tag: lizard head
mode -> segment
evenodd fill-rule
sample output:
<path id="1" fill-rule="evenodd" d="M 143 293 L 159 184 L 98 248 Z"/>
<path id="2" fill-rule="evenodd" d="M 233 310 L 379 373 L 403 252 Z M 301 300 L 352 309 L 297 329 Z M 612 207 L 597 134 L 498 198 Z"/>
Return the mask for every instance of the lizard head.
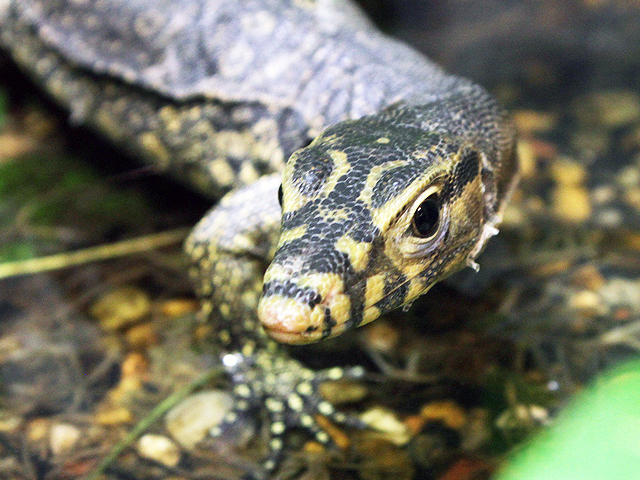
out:
<path id="1" fill-rule="evenodd" d="M 258 315 L 267 333 L 280 342 L 296 344 L 310 343 L 367 323 L 386 312 L 411 303 L 438 281 L 467 265 L 476 266 L 474 260 L 489 237 L 496 233 L 504 194 L 499 191 L 491 161 L 483 151 L 437 131 L 427 131 L 399 122 L 388 122 L 376 115 L 358 120 L 342 122 L 327 130 L 307 147 L 294 153 L 286 164 L 280 194 L 282 209 L 282 230 L 274 259 L 266 271 Z"/>

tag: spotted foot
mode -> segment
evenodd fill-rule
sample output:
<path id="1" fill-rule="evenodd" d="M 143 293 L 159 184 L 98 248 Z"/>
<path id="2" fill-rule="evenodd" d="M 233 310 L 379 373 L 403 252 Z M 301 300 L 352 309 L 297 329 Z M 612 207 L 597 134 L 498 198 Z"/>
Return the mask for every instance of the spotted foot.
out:
<path id="1" fill-rule="evenodd" d="M 318 424 L 315 418 L 318 414 L 338 423 L 357 428 L 365 428 L 366 424 L 356 417 L 337 411 L 333 405 L 322 398 L 318 390 L 320 384 L 325 381 L 346 378 L 361 378 L 364 374 L 364 369 L 360 367 L 342 368 L 337 367 L 317 372 L 304 367 L 299 362 L 279 354 L 264 350 L 248 357 L 238 352 L 225 355 L 222 360 L 226 370 L 233 382 L 234 408 L 225 417 L 220 424 L 211 431 L 211 436 L 219 436 L 232 427 L 239 419 L 263 409 L 269 426 L 270 439 L 269 444 L 269 454 L 263 465 L 267 471 L 274 471 L 283 455 L 284 435 L 290 428 L 302 427 L 311 433 L 317 441 L 325 445 L 333 445 L 331 438 Z"/>

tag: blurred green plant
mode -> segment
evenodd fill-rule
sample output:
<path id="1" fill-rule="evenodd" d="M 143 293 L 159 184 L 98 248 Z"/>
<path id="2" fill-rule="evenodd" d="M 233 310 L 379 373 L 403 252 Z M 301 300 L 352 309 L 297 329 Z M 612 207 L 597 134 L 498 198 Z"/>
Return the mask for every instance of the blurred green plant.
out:
<path id="1" fill-rule="evenodd" d="M 554 425 L 511 456 L 504 470 L 494 480 L 612 480 L 640 478 L 640 359 L 628 363 L 600 376 L 594 383 L 574 400 L 573 404 L 563 411 Z"/>
<path id="2" fill-rule="evenodd" d="M 143 194 L 135 189 L 119 185 L 106 179 L 87 162 L 59 154 L 33 153 L 15 159 L 11 159 L 0 165 L 0 261 L 12 261 L 30 258 L 35 255 L 51 253 L 70 246 L 91 243 L 112 232 L 139 232 L 141 226 L 148 224 L 151 208 Z"/>

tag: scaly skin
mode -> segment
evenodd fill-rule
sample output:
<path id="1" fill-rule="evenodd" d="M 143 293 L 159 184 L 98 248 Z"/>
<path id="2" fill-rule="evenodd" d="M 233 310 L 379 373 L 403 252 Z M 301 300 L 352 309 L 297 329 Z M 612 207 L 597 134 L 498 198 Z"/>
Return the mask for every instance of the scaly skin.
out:
<path id="1" fill-rule="evenodd" d="M 339 334 L 346 330 L 372 321 L 381 314 L 410 303 L 425 292 L 436 282 L 465 266 L 475 266 L 475 259 L 489 237 L 496 233 L 505 201 L 512 188 L 515 169 L 511 145 L 501 149 L 499 138 L 509 135 L 508 124 L 495 104 L 484 92 L 462 83 L 459 89 L 435 102 L 422 105 L 401 102 L 375 115 L 331 126 L 308 147 L 295 153 L 286 164 L 283 179 L 283 209 L 282 231 L 275 256 L 266 272 L 264 289 L 258 312 L 263 325 L 272 337 L 286 343 L 306 343 Z M 432 233 L 420 236 L 412 224 L 416 211 L 429 196 L 435 201 L 439 217 Z M 491 132 L 492 143 L 480 134 Z M 486 124 L 477 121 L 492 118 Z"/>
<path id="2" fill-rule="evenodd" d="M 350 424 L 359 425 L 318 397 L 317 386 L 322 379 L 361 376 L 361 369 L 314 372 L 290 359 L 271 337 L 287 343 L 306 343 L 338 334 L 414 300 L 441 279 L 474 261 L 489 237 L 496 234 L 503 208 L 517 177 L 513 127 L 502 109 L 480 86 L 446 73 L 416 52 L 378 32 L 350 2 L 322 0 L 189 0 L 146 2 L 139 0 L 3 0 L 0 4 L 0 40 L 16 59 L 55 99 L 70 110 L 72 120 L 90 125 L 127 149 L 213 197 L 232 189 L 195 229 L 185 246 L 193 261 L 192 273 L 205 317 L 213 324 L 224 353 L 221 359 L 233 381 L 237 407 L 213 433 L 219 434 L 240 415 L 263 408 L 269 413 L 272 453 L 264 466 L 273 470 L 283 447 L 282 436 L 290 426 L 304 426 L 325 444 L 330 438 L 314 422 L 316 412 Z"/>

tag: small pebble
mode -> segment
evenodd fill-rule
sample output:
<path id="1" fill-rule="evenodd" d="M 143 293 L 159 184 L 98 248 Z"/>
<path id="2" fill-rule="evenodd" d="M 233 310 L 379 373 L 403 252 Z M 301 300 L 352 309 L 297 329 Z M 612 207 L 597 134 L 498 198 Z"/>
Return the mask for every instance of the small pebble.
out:
<path id="1" fill-rule="evenodd" d="M 50 445 L 50 449 L 54 456 L 62 455 L 71 452 L 76 446 L 81 435 L 81 433 L 79 429 L 73 425 L 67 424 L 56 424 L 51 427 L 49 437 Z"/>
<path id="2" fill-rule="evenodd" d="M 518 131 L 522 133 L 545 132 L 551 131 L 556 127 L 557 121 L 557 115 L 553 113 L 533 110 L 519 110 L 514 112 L 513 117 Z"/>
<path id="3" fill-rule="evenodd" d="M 128 377 L 145 378 L 149 370 L 149 361 L 145 356 L 137 352 L 132 352 L 126 356 L 122 363 L 121 372 L 123 377 Z"/>
<path id="4" fill-rule="evenodd" d="M 394 412 L 380 407 L 375 407 L 361 414 L 360 418 L 365 423 L 378 432 L 384 433 L 384 437 L 393 443 L 400 446 L 406 444 L 411 438 L 411 433 L 408 427 L 398 419 Z"/>
<path id="5" fill-rule="evenodd" d="M 160 310 L 162 314 L 168 317 L 175 318 L 181 317 L 189 313 L 193 313 L 199 311 L 199 302 L 192 299 L 173 299 L 163 302 L 160 306 Z"/>
<path id="6" fill-rule="evenodd" d="M 575 223 L 583 222 L 587 220 L 591 217 L 592 211 L 591 203 L 588 190 L 581 186 L 559 185 L 553 190 L 552 199 L 552 209 L 554 214 L 560 219 L 568 222 Z"/>
<path id="7" fill-rule="evenodd" d="M 556 161 L 552 163 L 550 168 L 552 177 L 557 184 L 565 186 L 573 186 L 583 184 L 587 176 L 587 171 L 583 165 L 568 157 L 558 157 Z"/>
<path id="8" fill-rule="evenodd" d="M 303 449 L 306 452 L 311 454 L 318 455 L 322 454 L 326 452 L 326 449 L 324 445 L 316 441 L 309 441 L 304 444 Z"/>
<path id="9" fill-rule="evenodd" d="M 383 353 L 391 353 L 396 350 L 400 341 L 400 334 L 398 329 L 386 321 L 384 319 L 370 324 L 365 328 L 363 332 L 366 338 L 367 346 Z"/>
<path id="10" fill-rule="evenodd" d="M 609 185 L 602 185 L 592 189 L 591 193 L 592 197 L 594 203 L 600 205 L 606 204 L 612 202 L 616 197 L 616 193 L 614 189 Z"/>
<path id="11" fill-rule="evenodd" d="M 180 460 L 180 451 L 177 445 L 165 436 L 153 434 L 146 434 L 141 437 L 137 443 L 137 452 L 143 457 L 152 460 L 169 467 L 175 467 Z"/>
<path id="12" fill-rule="evenodd" d="M 167 430 L 177 442 L 185 448 L 190 450 L 194 448 L 196 444 L 204 439 L 212 428 L 218 425 L 223 418 L 233 408 L 233 397 L 224 390 L 211 390 L 197 393 L 190 396 L 174 407 L 167 414 L 165 420 Z"/>
<path id="13" fill-rule="evenodd" d="M 466 412 L 457 404 L 451 401 L 438 401 L 427 404 L 420 411 L 421 416 L 428 421 L 441 421 L 448 427 L 454 430 L 459 430 L 464 426 L 467 421 Z"/>
<path id="14" fill-rule="evenodd" d="M 30 135 L 14 132 L 7 132 L 0 135 L 0 162 L 13 159 L 25 155 L 34 150 L 37 146 L 37 142 Z"/>
<path id="15" fill-rule="evenodd" d="M 627 188 L 632 188 L 640 185 L 640 169 L 634 165 L 630 165 L 623 168 L 617 176 L 617 181 L 622 187 Z"/>
<path id="16" fill-rule="evenodd" d="M 127 330 L 125 333 L 125 340 L 130 347 L 136 349 L 143 349 L 159 343 L 159 337 L 153 323 L 146 322 L 139 325 L 135 325 Z"/>
<path id="17" fill-rule="evenodd" d="M 640 212 L 640 187 L 634 187 L 627 190 L 624 195 L 625 202 L 631 207 L 635 209 L 638 212 Z"/>
<path id="18" fill-rule="evenodd" d="M 624 219 L 623 214 L 618 210 L 613 208 L 609 208 L 598 212 L 594 220 L 603 227 L 612 228 L 620 227 L 623 223 Z"/>
<path id="19" fill-rule="evenodd" d="M 423 429 L 426 422 L 425 418 L 420 415 L 410 415 L 404 419 L 404 423 L 410 432 L 411 432 L 412 436 L 417 434 Z"/>
<path id="20" fill-rule="evenodd" d="M 129 325 L 138 321 L 150 313 L 151 303 L 149 296 L 143 291 L 135 287 L 129 286 L 123 286 L 109 292 L 100 297 L 90 308 L 90 313 L 99 320 L 103 328 L 108 331 L 112 331 Z"/>
<path id="21" fill-rule="evenodd" d="M 120 403 L 124 399 L 128 398 L 132 393 L 141 389 L 145 380 L 147 381 L 149 364 L 147 359 L 140 353 L 134 352 L 127 355 L 122 363 L 120 380 L 116 387 L 110 390 L 109 395 L 110 400 L 116 404 Z"/>
<path id="22" fill-rule="evenodd" d="M 12 434 L 16 433 L 22 427 L 24 423 L 24 419 L 18 416 L 2 415 L 0 413 L 0 433 L 8 434 Z"/>
<path id="23" fill-rule="evenodd" d="M 571 296 L 569 304 L 570 308 L 576 311 L 582 316 L 590 318 L 606 314 L 608 310 L 605 305 L 603 305 L 601 297 L 597 294 L 588 290 L 583 290 Z"/>
<path id="24" fill-rule="evenodd" d="M 38 442 L 46 438 L 48 434 L 50 426 L 50 421 L 46 419 L 42 418 L 36 418 L 29 423 L 27 430 L 27 437 L 30 442 Z"/>
<path id="25" fill-rule="evenodd" d="M 113 408 L 108 408 L 104 410 L 99 412 L 95 415 L 95 419 L 96 423 L 103 425 L 117 425 L 130 423 L 134 421 L 134 417 L 130 410 L 125 407 L 117 407 Z"/>
<path id="26" fill-rule="evenodd" d="M 537 173 L 538 168 L 537 165 L 537 159 L 536 150 L 532 142 L 522 138 L 518 143 L 517 147 L 520 169 L 520 173 L 523 179 L 529 179 L 534 178 Z"/>

